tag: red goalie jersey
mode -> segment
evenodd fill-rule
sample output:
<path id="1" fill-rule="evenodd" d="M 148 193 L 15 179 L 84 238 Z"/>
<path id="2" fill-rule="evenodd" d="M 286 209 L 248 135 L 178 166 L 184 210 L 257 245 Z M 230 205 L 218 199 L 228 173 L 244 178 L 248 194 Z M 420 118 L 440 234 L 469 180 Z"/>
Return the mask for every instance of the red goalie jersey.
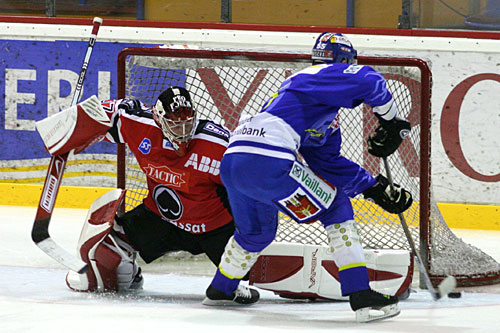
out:
<path id="1" fill-rule="evenodd" d="M 230 134 L 228 130 L 208 120 L 198 120 L 195 126 L 195 130 L 186 155 L 181 158 L 176 154 L 171 144 L 163 135 L 161 130 L 154 121 L 151 110 L 138 100 L 124 99 L 120 100 L 108 100 L 100 103 L 109 116 L 113 126 L 107 133 L 105 140 L 116 143 L 126 143 L 135 156 L 142 170 L 146 174 L 149 193 L 144 200 L 145 206 L 167 221 L 192 234 L 201 234 L 218 228 L 232 221 L 225 189 L 222 184 L 219 174 L 220 162 L 228 144 Z"/>

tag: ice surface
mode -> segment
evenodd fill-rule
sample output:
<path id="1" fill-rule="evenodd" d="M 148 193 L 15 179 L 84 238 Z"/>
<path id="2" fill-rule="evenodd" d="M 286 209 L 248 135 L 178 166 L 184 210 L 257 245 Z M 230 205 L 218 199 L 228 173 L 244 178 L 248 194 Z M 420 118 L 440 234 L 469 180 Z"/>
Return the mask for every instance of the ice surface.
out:
<path id="1" fill-rule="evenodd" d="M 261 301 L 256 305 L 248 307 L 217 309 L 201 305 L 205 289 L 210 282 L 213 269 L 210 264 L 197 262 L 181 262 L 173 261 L 143 266 L 145 282 L 144 290 L 132 294 L 100 295 L 71 292 L 64 283 L 66 270 L 35 246 L 31 241 L 30 234 L 36 209 L 32 207 L 18 207 L 0 206 L 0 243 L 2 247 L 0 254 L 0 332 L 87 332 L 147 332 L 198 332 L 210 331 L 238 333 L 247 332 L 257 333 L 280 332 L 328 332 L 332 331 L 353 332 L 500 332 L 498 317 L 500 313 L 500 285 L 466 289 L 461 299 L 444 298 L 435 302 L 425 290 L 415 289 L 409 299 L 400 303 L 402 314 L 387 321 L 365 324 L 357 324 L 347 302 L 295 301 L 280 298 L 267 291 L 261 291 Z M 51 235 L 57 243 L 73 253 L 87 210 L 55 209 L 50 228 Z M 496 259 L 500 261 L 500 232 L 460 230 L 455 233 L 466 241 L 479 247 Z"/>

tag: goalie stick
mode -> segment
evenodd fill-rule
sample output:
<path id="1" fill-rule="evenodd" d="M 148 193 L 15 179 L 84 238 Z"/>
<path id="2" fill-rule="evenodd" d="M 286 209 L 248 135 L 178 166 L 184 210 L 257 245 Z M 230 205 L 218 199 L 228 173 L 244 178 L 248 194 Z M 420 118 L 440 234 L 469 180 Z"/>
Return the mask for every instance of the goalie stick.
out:
<path id="1" fill-rule="evenodd" d="M 447 295 L 455 289 L 456 285 L 456 279 L 452 276 L 448 276 L 438 285 L 437 290 L 433 286 L 427 269 L 424 265 L 421 257 L 419 252 L 417 251 L 415 243 L 412 237 L 405 219 L 404 215 L 399 212 L 398 216 L 409 244 L 412 252 L 416 259 L 421 275 L 428 290 L 431 294 L 432 298 L 436 301 L 443 297 Z M 394 191 L 394 186 L 388 162 L 386 157 L 382 157 L 385 166 L 387 179 L 388 179 L 391 191 Z"/>
<path id="2" fill-rule="evenodd" d="M 79 259 L 65 251 L 65 250 L 52 240 L 49 233 L 49 226 L 55 202 L 66 164 L 68 158 L 69 152 L 56 156 L 52 156 L 50 162 L 33 226 L 31 236 L 36 245 L 49 256 L 70 269 L 78 273 L 83 273 L 88 269 L 88 265 Z M 93 20 L 93 26 L 88 45 L 79 77 L 72 100 L 71 106 L 76 105 L 79 100 L 88 65 L 96 39 L 98 31 L 102 23 L 102 19 L 96 16 Z"/>

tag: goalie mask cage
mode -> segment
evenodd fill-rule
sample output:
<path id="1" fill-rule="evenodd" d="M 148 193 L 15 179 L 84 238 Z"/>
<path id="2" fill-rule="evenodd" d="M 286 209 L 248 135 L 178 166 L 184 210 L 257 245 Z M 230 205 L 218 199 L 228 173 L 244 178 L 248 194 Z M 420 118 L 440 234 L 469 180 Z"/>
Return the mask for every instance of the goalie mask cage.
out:
<path id="1" fill-rule="evenodd" d="M 154 105 L 158 95 L 169 86 L 183 86 L 189 90 L 200 118 L 212 119 L 234 131 L 241 114 L 256 114 L 267 99 L 277 91 L 282 81 L 291 74 L 310 65 L 310 55 L 296 54 L 219 50 L 144 48 L 126 48 L 121 51 L 118 58 L 118 98 L 130 97 L 142 100 L 147 105 Z M 465 243 L 453 234 L 445 222 L 432 198 L 430 154 L 430 115 L 431 73 L 426 63 L 419 59 L 379 57 L 358 57 L 358 63 L 372 66 L 386 77 L 388 87 L 399 107 L 401 116 L 409 120 L 412 126 L 411 134 L 389 160 L 394 181 L 412 193 L 415 202 L 404 214 L 413 238 L 429 271 L 432 282 L 436 285 L 447 275 L 455 275 L 459 286 L 467 286 L 492 284 L 500 281 L 500 265 L 492 258 L 474 246 Z M 364 247 L 375 249 L 405 249 L 411 251 L 397 215 L 390 214 L 358 196 L 352 202 Z M 375 175 L 384 172 L 382 160 L 367 154 L 366 138 L 376 129 L 378 123 L 369 106 L 363 104 L 355 109 L 339 110 L 339 120 L 343 138 L 342 152 L 344 156 L 358 163 Z M 145 178 L 135 158 L 123 144 L 118 147 L 118 187 L 129 189 L 124 206 L 127 211 L 138 205 L 147 193 Z M 314 244 L 327 244 L 326 232 L 320 223 L 298 224 L 285 215 L 280 214 L 276 241 L 284 241 Z"/>

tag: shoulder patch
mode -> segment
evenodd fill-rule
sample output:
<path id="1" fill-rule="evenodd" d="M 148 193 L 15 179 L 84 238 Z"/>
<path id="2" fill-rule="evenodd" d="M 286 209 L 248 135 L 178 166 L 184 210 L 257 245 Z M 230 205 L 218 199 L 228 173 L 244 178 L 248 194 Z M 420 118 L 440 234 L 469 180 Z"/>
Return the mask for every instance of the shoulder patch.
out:
<path id="1" fill-rule="evenodd" d="M 199 123 L 196 133 L 202 133 L 214 136 L 222 139 L 226 141 L 229 141 L 230 133 L 230 131 L 224 127 L 213 122 L 209 120 L 200 120 Z"/>
<path id="2" fill-rule="evenodd" d="M 151 140 L 148 138 L 144 138 L 140 144 L 138 148 L 139 151 L 143 154 L 149 154 L 151 149 Z"/>
<path id="3" fill-rule="evenodd" d="M 350 66 L 346 68 L 343 72 L 343 73 L 350 74 L 355 74 L 359 72 L 364 66 L 362 65 L 350 65 Z"/>

